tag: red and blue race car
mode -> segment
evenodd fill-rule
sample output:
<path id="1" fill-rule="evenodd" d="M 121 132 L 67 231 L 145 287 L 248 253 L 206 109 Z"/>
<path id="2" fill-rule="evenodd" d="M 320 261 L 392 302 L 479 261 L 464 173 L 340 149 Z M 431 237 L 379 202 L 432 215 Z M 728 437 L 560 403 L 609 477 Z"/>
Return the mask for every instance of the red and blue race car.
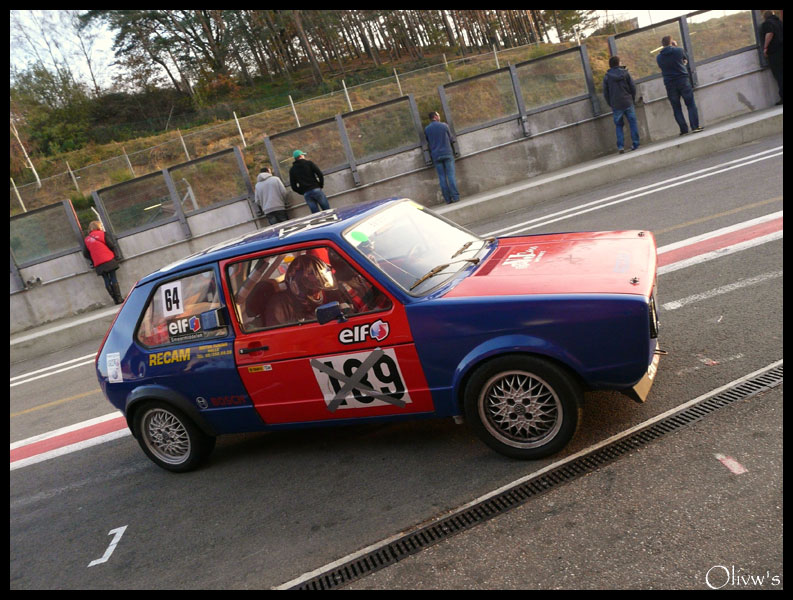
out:
<path id="1" fill-rule="evenodd" d="M 149 458 L 163 468 L 178 472 L 194 469 L 209 457 L 218 435 L 314 425 L 337 425 L 427 417 L 464 417 L 476 434 L 495 450 L 513 458 L 535 459 L 558 452 L 571 440 L 578 426 L 582 392 L 589 390 L 620 390 L 638 402 L 646 399 L 658 365 L 658 325 L 655 300 L 656 243 L 650 231 L 620 231 L 482 238 L 408 199 L 389 199 L 317 213 L 270 227 L 202 251 L 141 279 L 131 291 L 99 349 L 96 365 L 100 384 L 108 400 L 125 415 L 130 429 Z"/>

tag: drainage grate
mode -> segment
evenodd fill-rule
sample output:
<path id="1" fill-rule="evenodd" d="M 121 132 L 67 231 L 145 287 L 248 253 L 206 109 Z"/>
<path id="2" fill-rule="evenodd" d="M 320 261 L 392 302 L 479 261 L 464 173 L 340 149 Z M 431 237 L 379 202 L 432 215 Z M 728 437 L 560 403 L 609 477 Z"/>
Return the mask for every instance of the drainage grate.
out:
<path id="1" fill-rule="evenodd" d="M 288 589 L 315 590 L 327 590 L 339 587 L 399 561 L 455 534 L 461 532 L 522 504 L 528 500 L 571 480 L 593 471 L 633 450 L 697 421 L 711 413 L 735 401 L 749 398 L 759 393 L 775 387 L 783 382 L 783 365 L 781 364 L 760 375 L 686 408 L 619 440 L 516 486 L 466 509 L 406 535 L 378 549 L 310 579 L 299 583 Z"/>

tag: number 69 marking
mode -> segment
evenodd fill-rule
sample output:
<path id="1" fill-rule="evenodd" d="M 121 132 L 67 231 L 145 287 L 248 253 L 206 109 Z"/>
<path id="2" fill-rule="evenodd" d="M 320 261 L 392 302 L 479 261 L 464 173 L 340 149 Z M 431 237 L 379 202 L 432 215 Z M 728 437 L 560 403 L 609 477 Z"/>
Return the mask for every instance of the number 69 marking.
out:
<path id="1" fill-rule="evenodd" d="M 311 360 L 311 365 L 329 411 L 333 412 L 338 408 L 359 408 L 391 404 L 401 408 L 411 401 L 393 349 L 382 350 L 378 348 L 372 352 L 363 352 Z"/>

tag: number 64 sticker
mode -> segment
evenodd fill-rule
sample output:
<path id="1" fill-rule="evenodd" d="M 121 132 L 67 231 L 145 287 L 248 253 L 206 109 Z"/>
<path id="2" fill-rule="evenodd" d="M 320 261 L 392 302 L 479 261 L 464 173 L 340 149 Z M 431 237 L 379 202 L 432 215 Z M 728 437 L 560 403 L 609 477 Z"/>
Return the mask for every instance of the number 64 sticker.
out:
<path id="1" fill-rule="evenodd" d="M 393 348 L 385 350 L 378 348 L 373 351 L 327 357 L 311 360 L 311 365 L 329 411 L 334 413 L 337 408 L 359 408 L 391 404 L 401 408 L 411 402 Z"/>
<path id="2" fill-rule="evenodd" d="M 180 314 L 184 312 L 182 301 L 182 291 L 181 280 L 176 281 L 164 284 L 161 288 L 161 299 L 163 310 L 163 316 L 171 316 Z"/>

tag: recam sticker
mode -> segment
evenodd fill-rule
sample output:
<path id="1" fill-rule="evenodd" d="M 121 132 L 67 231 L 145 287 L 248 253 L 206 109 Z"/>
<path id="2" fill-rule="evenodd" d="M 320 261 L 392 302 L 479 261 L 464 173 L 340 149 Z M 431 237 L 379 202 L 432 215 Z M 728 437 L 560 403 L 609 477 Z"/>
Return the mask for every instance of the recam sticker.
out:
<path id="1" fill-rule="evenodd" d="M 337 409 L 362 408 L 366 407 L 392 405 L 402 407 L 411 402 L 393 347 L 385 350 L 378 348 L 372 351 L 326 357 L 311 360 L 311 365 L 329 411 L 333 412 Z"/>

